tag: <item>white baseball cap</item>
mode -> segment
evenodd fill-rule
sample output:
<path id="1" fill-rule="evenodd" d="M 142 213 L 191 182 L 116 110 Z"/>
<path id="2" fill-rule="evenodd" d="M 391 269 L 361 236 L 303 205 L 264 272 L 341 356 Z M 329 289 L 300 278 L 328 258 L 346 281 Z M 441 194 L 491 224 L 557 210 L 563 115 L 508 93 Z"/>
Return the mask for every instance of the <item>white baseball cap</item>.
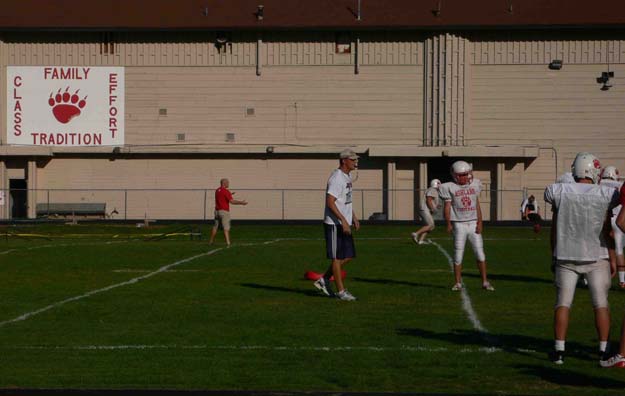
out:
<path id="1" fill-rule="evenodd" d="M 344 149 L 340 154 L 340 159 L 348 159 L 355 160 L 359 158 L 359 157 L 356 153 L 356 152 L 351 149 L 347 148 L 348 149 Z"/>

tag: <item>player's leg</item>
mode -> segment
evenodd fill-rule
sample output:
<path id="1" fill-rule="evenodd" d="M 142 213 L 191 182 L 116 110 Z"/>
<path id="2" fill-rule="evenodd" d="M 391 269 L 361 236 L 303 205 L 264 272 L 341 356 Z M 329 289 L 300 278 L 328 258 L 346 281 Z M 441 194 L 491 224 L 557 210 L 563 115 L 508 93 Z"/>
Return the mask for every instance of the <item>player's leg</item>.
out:
<path id="1" fill-rule="evenodd" d="M 412 237 L 415 243 L 419 244 L 423 244 L 426 237 L 428 233 L 434 229 L 434 222 L 431 213 L 427 210 L 419 210 L 420 216 L 424 225 L 420 229 L 413 233 L 412 232 Z"/>
<path id="2" fill-rule="evenodd" d="M 550 359 L 557 364 L 563 364 L 563 357 L 565 349 L 565 342 L 568 329 L 570 313 L 570 308 L 572 304 L 579 275 L 575 270 L 575 264 L 565 264 L 558 262 L 555 267 L 555 283 L 557 298 L 554 310 L 554 331 L 555 347 Z"/>
<path id="3" fill-rule="evenodd" d="M 595 315 L 595 326 L 600 344 L 599 348 L 601 353 L 605 353 L 610 329 L 610 315 L 608 301 L 608 293 L 611 285 L 610 268 L 608 260 L 600 260 L 596 263 L 584 266 L 589 269 L 586 275 L 588 282 L 588 286 L 592 302 Z"/>
<path id="4" fill-rule="evenodd" d="M 468 231 L 468 239 L 470 243 L 475 256 L 478 269 L 480 273 L 482 284 L 483 289 L 490 291 L 494 291 L 495 290 L 488 280 L 487 275 L 487 266 L 483 243 L 483 238 L 481 234 L 477 234 L 474 228 L 469 230 Z"/>
<path id="5" fill-rule="evenodd" d="M 460 290 L 462 287 L 462 263 L 467 236 L 467 228 L 463 222 L 452 222 L 453 229 L 454 249 L 454 261 L 453 265 L 454 271 L 454 285 L 451 290 Z"/>

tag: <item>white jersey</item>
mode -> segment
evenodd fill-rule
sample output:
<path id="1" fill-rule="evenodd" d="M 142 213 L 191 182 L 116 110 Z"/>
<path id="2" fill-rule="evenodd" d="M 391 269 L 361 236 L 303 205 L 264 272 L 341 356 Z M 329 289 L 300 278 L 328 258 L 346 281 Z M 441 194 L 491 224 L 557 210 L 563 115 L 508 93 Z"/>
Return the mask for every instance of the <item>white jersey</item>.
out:
<path id="1" fill-rule="evenodd" d="M 440 190 L 440 197 L 445 201 L 451 201 L 451 212 L 450 210 L 451 221 L 458 221 L 462 222 L 467 221 L 473 221 L 478 219 L 477 212 L 478 209 L 477 202 L 481 189 L 481 182 L 476 179 L 465 185 L 459 185 L 454 182 L 448 182 L 441 185 Z"/>
<path id="2" fill-rule="evenodd" d="M 614 188 L 618 191 L 620 192 L 620 190 L 623 184 L 623 182 L 613 180 L 609 179 L 602 179 L 599 184 Z M 619 213 L 621 209 L 622 205 L 619 205 L 612 210 L 612 215 L 616 217 Z"/>
<path id="3" fill-rule="evenodd" d="M 340 169 L 335 169 L 331 174 L 328 180 L 327 185 L 326 194 L 329 194 L 336 198 L 335 204 L 340 213 L 344 216 L 350 226 L 352 225 L 352 218 L 353 214 L 352 207 L 352 180 L 350 175 L 345 173 Z M 340 220 L 331 211 L 326 203 L 325 210 L 325 214 L 324 223 L 339 225 L 341 224 Z"/>
<path id="4" fill-rule="evenodd" d="M 432 213 L 436 212 L 439 205 L 439 192 L 437 188 L 431 187 L 426 190 L 426 191 L 424 195 L 424 199 L 422 200 L 420 205 L 420 209 L 424 211 L 430 211 L 430 209 L 427 204 L 427 198 L 430 197 L 433 199 L 432 204 L 433 204 L 435 209 Z"/>
<path id="5" fill-rule="evenodd" d="M 557 183 L 549 186 L 545 189 L 544 197 L 546 202 L 550 203 L 557 212 L 555 257 L 559 260 L 581 261 L 592 262 L 609 257 L 602 233 L 603 225 L 606 218 L 606 212 L 619 204 L 619 192 L 613 188 L 594 184 L 576 183 Z"/>

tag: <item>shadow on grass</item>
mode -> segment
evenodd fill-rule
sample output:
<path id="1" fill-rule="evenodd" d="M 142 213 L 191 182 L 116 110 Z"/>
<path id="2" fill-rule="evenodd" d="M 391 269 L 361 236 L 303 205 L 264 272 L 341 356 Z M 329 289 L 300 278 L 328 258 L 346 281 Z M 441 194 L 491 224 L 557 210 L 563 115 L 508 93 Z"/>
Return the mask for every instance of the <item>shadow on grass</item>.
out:
<path id="1" fill-rule="evenodd" d="M 442 289 L 447 289 L 444 286 L 412 282 L 404 281 L 389 279 L 370 279 L 366 278 L 354 277 L 353 280 L 360 282 L 371 283 L 385 285 L 402 285 L 414 287 L 422 287 Z"/>
<path id="2" fill-rule="evenodd" d="M 266 290 L 271 291 L 275 291 L 292 293 L 301 294 L 308 296 L 315 297 L 319 297 L 328 298 L 324 296 L 317 291 L 313 290 L 309 290 L 290 288 L 278 286 L 263 285 L 252 283 L 242 283 L 241 286 L 249 288 Z"/>
<path id="3" fill-rule="evenodd" d="M 398 335 L 410 336 L 441 341 L 458 345 L 462 347 L 468 347 L 472 346 L 484 348 L 498 348 L 507 352 L 530 357 L 536 357 L 536 352 L 540 353 L 544 352 L 543 357 L 538 358 L 547 362 L 547 353 L 553 349 L 553 340 L 544 338 L 515 334 L 491 333 L 486 333 L 475 330 L 468 330 L 456 329 L 449 332 L 441 333 L 421 329 L 409 328 L 401 328 L 396 330 Z M 593 349 L 577 342 L 567 341 L 567 356 L 574 356 L 581 359 L 594 360 L 598 360 L 598 353 Z"/>
<path id="4" fill-rule="evenodd" d="M 625 388 L 625 382 L 599 376 L 592 376 L 580 373 L 579 371 L 566 370 L 559 367 L 547 367 L 536 365 L 519 365 L 514 367 L 524 374 L 534 376 L 548 382 L 564 386 L 585 387 L 590 387 L 604 389 L 620 389 Z"/>
<path id="5" fill-rule="evenodd" d="M 536 283 L 553 284 L 553 279 L 547 279 L 530 276 L 520 275 L 516 275 L 496 274 L 488 273 L 489 280 L 496 280 L 511 281 L 532 283 Z M 465 272 L 461 275 L 464 277 L 476 278 L 480 278 L 480 274 L 476 273 L 467 273 Z"/>

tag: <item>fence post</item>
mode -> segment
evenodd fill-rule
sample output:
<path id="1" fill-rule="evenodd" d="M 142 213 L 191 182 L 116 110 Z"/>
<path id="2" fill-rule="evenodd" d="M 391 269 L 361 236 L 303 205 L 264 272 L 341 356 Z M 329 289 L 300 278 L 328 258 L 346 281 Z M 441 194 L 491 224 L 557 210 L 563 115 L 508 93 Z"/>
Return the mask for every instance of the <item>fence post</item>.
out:
<path id="1" fill-rule="evenodd" d="M 364 217 L 364 190 L 361 190 L 361 214 L 360 218 L 361 220 L 365 220 Z"/>
<path id="2" fill-rule="evenodd" d="M 48 188 L 47 193 L 47 207 L 46 214 L 49 219 L 50 213 L 49 209 L 50 207 L 50 191 Z"/>
<path id="3" fill-rule="evenodd" d="M 285 200 L 284 189 L 281 190 L 282 209 L 282 220 L 285 220 Z"/>
<path id="4" fill-rule="evenodd" d="M 204 197 L 203 212 L 203 216 L 205 222 L 206 220 L 206 214 L 207 196 L 207 191 L 205 188 L 204 193 Z"/>
<path id="5" fill-rule="evenodd" d="M 124 219 L 127 220 L 127 191 L 125 188 L 124 193 L 125 196 L 124 201 L 125 199 L 124 208 Z"/>

